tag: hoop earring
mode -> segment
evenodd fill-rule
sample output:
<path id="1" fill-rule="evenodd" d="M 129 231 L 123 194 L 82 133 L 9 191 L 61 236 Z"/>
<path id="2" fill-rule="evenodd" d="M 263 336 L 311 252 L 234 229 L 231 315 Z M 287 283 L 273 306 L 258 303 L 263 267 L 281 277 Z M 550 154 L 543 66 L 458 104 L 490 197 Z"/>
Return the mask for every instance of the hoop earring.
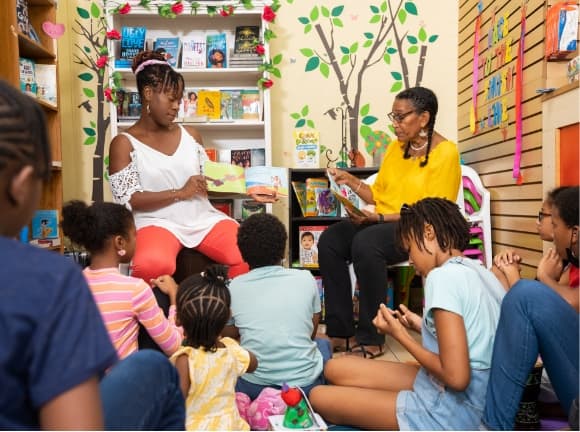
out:
<path id="1" fill-rule="evenodd" d="M 150 105 L 148 103 L 146 106 L 146 111 L 149 116 L 151 113 L 150 109 Z"/>
<path id="2" fill-rule="evenodd" d="M 422 128 L 419 133 L 419 137 L 424 138 L 428 137 L 426 136 L 428 135 L 426 130 Z"/>
<path id="3" fill-rule="evenodd" d="M 126 255 L 126 250 L 124 249 L 120 249 L 122 250 L 118 250 L 117 253 L 120 257 L 122 257 Z"/>

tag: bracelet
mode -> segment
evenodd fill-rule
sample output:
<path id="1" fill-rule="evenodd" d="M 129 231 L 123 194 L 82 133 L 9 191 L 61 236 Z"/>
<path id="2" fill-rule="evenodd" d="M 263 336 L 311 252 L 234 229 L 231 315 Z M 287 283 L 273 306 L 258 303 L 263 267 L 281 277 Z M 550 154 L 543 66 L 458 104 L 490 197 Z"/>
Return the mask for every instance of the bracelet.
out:
<path id="1" fill-rule="evenodd" d="M 174 195 L 173 201 L 176 202 L 180 201 L 179 197 L 177 193 L 177 190 L 176 189 L 172 189 L 171 191 Z"/>
<path id="2" fill-rule="evenodd" d="M 383 223 L 385 222 L 384 217 L 384 215 L 382 214 L 378 214 L 379 222 L 379 223 Z"/>
<path id="3" fill-rule="evenodd" d="M 358 191 L 359 191 L 361 187 L 363 182 L 361 181 L 363 180 L 359 180 L 359 183 L 357 187 L 354 191 L 354 193 L 358 193 Z"/>

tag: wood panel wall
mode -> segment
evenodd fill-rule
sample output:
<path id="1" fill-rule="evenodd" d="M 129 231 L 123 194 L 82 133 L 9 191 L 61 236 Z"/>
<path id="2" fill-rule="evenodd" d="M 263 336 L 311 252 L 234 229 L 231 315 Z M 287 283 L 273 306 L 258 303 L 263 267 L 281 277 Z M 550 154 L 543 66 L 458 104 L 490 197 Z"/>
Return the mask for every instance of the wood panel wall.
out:
<path id="1" fill-rule="evenodd" d="M 546 8 L 545 1 L 533 0 L 526 1 L 526 14 L 525 50 L 523 69 L 523 136 L 521 166 L 522 181 L 519 185 L 512 175 L 515 145 L 515 90 L 508 91 L 504 96 L 507 101 L 508 121 L 499 127 L 486 127 L 473 134 L 469 126 L 469 117 L 472 95 L 473 73 L 473 54 L 475 25 L 478 14 L 478 0 L 462 0 L 460 4 L 459 21 L 458 128 L 459 148 L 464 162 L 475 169 L 480 175 L 484 184 L 491 191 L 492 237 L 494 254 L 505 248 L 516 248 L 524 260 L 522 268 L 524 277 L 533 277 L 542 253 L 542 243 L 537 234 L 535 221 L 543 199 L 542 142 L 542 110 L 541 95 L 535 90 L 546 86 L 546 69 L 544 59 L 544 23 Z M 483 64 L 486 57 L 497 45 L 488 48 L 488 32 L 492 26 L 494 12 L 497 23 L 499 17 L 507 16 L 512 57 L 512 61 L 501 67 L 492 67 L 492 75 L 507 68 L 514 68 L 513 80 L 515 84 L 515 69 L 520 36 L 522 2 L 510 0 L 484 1 L 481 16 L 480 53 L 478 104 L 479 114 L 486 111 L 489 104 L 485 101 L 484 84 L 490 76 L 484 77 Z"/>

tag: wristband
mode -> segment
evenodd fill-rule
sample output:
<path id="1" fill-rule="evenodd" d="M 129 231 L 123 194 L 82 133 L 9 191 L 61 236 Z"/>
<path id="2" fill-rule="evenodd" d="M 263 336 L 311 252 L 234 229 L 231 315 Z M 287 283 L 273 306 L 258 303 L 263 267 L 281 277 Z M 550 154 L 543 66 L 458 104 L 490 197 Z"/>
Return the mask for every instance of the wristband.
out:
<path id="1" fill-rule="evenodd" d="M 179 197 L 177 193 L 177 190 L 176 189 L 172 189 L 171 191 L 174 195 L 173 201 L 176 202 L 180 201 Z"/>
<path id="2" fill-rule="evenodd" d="M 384 215 L 382 214 L 378 214 L 379 222 L 379 223 L 383 223 L 385 222 L 384 217 Z"/>

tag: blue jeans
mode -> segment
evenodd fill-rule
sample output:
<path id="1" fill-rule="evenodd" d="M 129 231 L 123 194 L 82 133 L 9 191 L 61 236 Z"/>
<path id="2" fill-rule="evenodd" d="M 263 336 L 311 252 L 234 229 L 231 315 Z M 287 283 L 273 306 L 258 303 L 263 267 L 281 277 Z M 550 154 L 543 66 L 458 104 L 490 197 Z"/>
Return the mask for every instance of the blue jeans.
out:
<path id="1" fill-rule="evenodd" d="M 494 346 L 490 377 L 488 383 L 483 422 L 489 429 L 510 430 L 514 428 L 515 418 L 527 378 L 535 363 L 539 353 L 565 413 L 569 411 L 572 401 L 578 396 L 579 368 L 578 352 L 579 348 L 579 315 L 563 298 L 552 289 L 537 281 L 521 280 L 509 290 L 503 301 Z"/>
<path id="2" fill-rule="evenodd" d="M 100 384 L 100 390 L 105 420 L 105 430 L 185 430 L 185 403 L 180 387 L 178 373 L 174 367 L 162 353 L 150 350 L 142 350 L 132 354 L 114 366 L 111 370 L 102 380 Z"/>
<path id="3" fill-rule="evenodd" d="M 255 384 L 245 380 L 241 376 L 237 381 L 235 391 L 238 392 L 244 393 L 249 396 L 252 401 L 256 399 L 260 393 L 264 388 L 269 387 L 280 389 L 282 385 L 273 385 L 275 384 L 267 385 Z M 320 352 L 321 352 L 323 360 L 323 370 L 326 363 L 332 356 L 332 349 L 330 340 L 323 338 L 316 338 L 315 341 Z M 324 375 L 323 371 L 316 380 L 310 384 L 305 386 L 300 386 L 304 392 L 308 397 L 310 390 L 315 386 L 325 384 Z"/>

